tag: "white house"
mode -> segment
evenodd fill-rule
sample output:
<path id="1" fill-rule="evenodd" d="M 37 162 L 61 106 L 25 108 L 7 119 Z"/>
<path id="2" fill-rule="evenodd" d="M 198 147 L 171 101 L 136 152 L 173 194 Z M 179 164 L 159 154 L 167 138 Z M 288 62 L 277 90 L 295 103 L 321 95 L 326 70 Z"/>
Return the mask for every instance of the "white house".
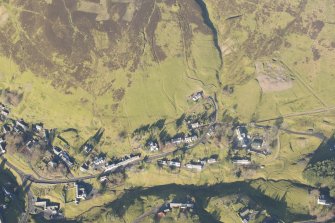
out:
<path id="1" fill-rule="evenodd" d="M 189 163 L 185 165 L 186 167 L 186 168 L 190 169 L 194 169 L 198 171 L 201 171 L 203 169 L 203 165 L 201 163 L 197 164 L 195 164 Z"/>
<path id="2" fill-rule="evenodd" d="M 74 183 L 75 188 L 76 192 L 76 200 L 85 200 L 87 196 L 85 189 L 86 188 L 80 187 L 79 186 L 77 183 Z"/>
<path id="3" fill-rule="evenodd" d="M 319 205 L 328 206 L 332 205 L 332 203 L 325 197 L 327 196 L 321 195 L 320 195 L 317 201 L 317 202 Z"/>
<path id="4" fill-rule="evenodd" d="M 251 161 L 247 159 L 237 159 L 233 160 L 233 163 L 239 165 L 250 165 L 251 163 Z"/>

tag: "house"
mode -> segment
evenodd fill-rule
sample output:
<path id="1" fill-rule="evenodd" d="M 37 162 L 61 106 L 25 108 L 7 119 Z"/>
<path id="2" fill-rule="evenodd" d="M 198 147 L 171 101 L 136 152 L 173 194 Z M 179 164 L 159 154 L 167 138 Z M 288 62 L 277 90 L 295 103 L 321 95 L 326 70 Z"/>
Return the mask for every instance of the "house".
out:
<path id="1" fill-rule="evenodd" d="M 197 140 L 199 138 L 195 135 L 193 136 L 191 136 L 185 137 L 185 142 L 187 143 L 191 143 Z"/>
<path id="2" fill-rule="evenodd" d="M 262 148 L 263 144 L 263 139 L 259 138 L 254 138 L 251 144 L 251 148 L 257 150 Z"/>
<path id="3" fill-rule="evenodd" d="M 84 147 L 84 153 L 88 154 L 92 152 L 91 151 L 93 150 L 93 145 L 91 144 L 86 144 Z"/>
<path id="4" fill-rule="evenodd" d="M 246 127 L 242 126 L 240 126 L 235 129 L 235 130 L 237 138 L 241 145 L 239 145 L 243 148 L 246 148 L 249 142 L 250 135 L 249 137 Z"/>
<path id="5" fill-rule="evenodd" d="M 172 144 L 180 144 L 184 142 L 184 139 L 180 137 L 176 138 L 173 138 L 171 141 Z"/>
<path id="6" fill-rule="evenodd" d="M 159 147 L 157 143 L 155 142 L 149 142 L 148 144 L 149 150 L 152 152 L 160 150 L 159 149 Z"/>
<path id="7" fill-rule="evenodd" d="M 104 164 L 106 160 L 107 159 L 103 156 L 97 156 L 99 157 L 95 157 L 93 161 L 93 163 L 95 166 L 99 166 Z"/>
<path id="8" fill-rule="evenodd" d="M 68 167 L 71 167 L 75 164 L 71 161 L 70 157 L 67 152 L 63 151 L 59 154 L 59 157 L 66 163 Z"/>
<path id="9" fill-rule="evenodd" d="M 106 181 L 107 180 L 107 176 L 103 176 L 101 177 L 100 178 L 100 182 L 102 183 Z"/>
<path id="10" fill-rule="evenodd" d="M 163 166 L 165 165 L 166 167 L 168 164 L 169 160 L 165 159 L 161 159 L 163 160 L 159 160 L 157 161 L 158 165 Z"/>
<path id="11" fill-rule="evenodd" d="M 105 167 L 105 168 L 104 172 L 108 172 L 114 170 L 118 167 L 115 163 L 108 163 Z"/>
<path id="12" fill-rule="evenodd" d="M 169 204 L 170 208 L 170 209 L 175 208 L 182 208 L 180 209 L 193 208 L 194 206 L 194 204 L 192 203 L 176 203 L 172 202 Z"/>
<path id="13" fill-rule="evenodd" d="M 24 131 L 25 131 L 29 130 L 29 126 L 25 121 L 24 123 L 23 119 L 19 120 L 18 120 L 15 122 L 16 126 L 20 128 Z"/>
<path id="14" fill-rule="evenodd" d="M 207 161 L 208 164 L 212 164 L 217 162 L 217 159 L 213 158 L 209 158 Z"/>
<path id="15" fill-rule="evenodd" d="M 84 187 L 80 187 L 77 183 L 74 183 L 74 185 L 76 192 L 75 199 L 76 197 L 76 202 L 77 204 L 79 200 L 85 200 L 87 196 L 86 191 Z"/>
<path id="16" fill-rule="evenodd" d="M 3 109 L 1 112 L 2 115 L 7 116 L 9 115 L 9 111 L 7 109 Z"/>
<path id="17" fill-rule="evenodd" d="M 2 103 L 0 103 L 0 109 L 2 110 L 6 109 L 6 106 Z"/>
<path id="18" fill-rule="evenodd" d="M 33 127 L 33 131 L 38 132 L 42 131 L 43 129 L 43 124 L 41 123 L 35 123 L 37 124 L 33 124 L 32 129 Z"/>
<path id="19" fill-rule="evenodd" d="M 196 102 L 197 101 L 202 98 L 203 98 L 203 91 L 198 91 L 200 92 L 197 92 L 191 95 L 192 100 Z"/>
<path id="20" fill-rule="evenodd" d="M 48 167 L 49 166 L 53 168 L 56 168 L 57 167 L 57 163 L 53 161 L 49 161 L 48 163 Z"/>
<path id="21" fill-rule="evenodd" d="M 81 165 L 80 170 L 80 171 L 85 172 L 89 170 L 89 166 L 87 162 L 85 162 L 85 163 Z"/>
<path id="22" fill-rule="evenodd" d="M 181 167 L 181 162 L 177 161 L 171 161 L 167 164 L 171 167 L 175 167 L 177 168 Z"/>
<path id="23" fill-rule="evenodd" d="M 185 165 L 186 167 L 186 168 L 190 169 L 194 169 L 198 171 L 201 171 L 203 168 L 203 164 L 199 163 L 191 163 L 193 162 L 189 163 Z"/>
<path id="24" fill-rule="evenodd" d="M 29 140 L 26 144 L 26 148 L 30 151 L 32 151 L 33 147 L 38 144 L 38 139 L 31 139 L 33 140 Z"/>
<path id="25" fill-rule="evenodd" d="M 62 151 L 59 147 L 55 146 L 53 147 L 53 151 L 55 155 L 59 155 Z"/>
<path id="26" fill-rule="evenodd" d="M 22 133 L 23 131 L 23 129 L 18 126 L 14 126 L 13 128 L 14 132 L 18 133 Z"/>
<path id="27" fill-rule="evenodd" d="M 324 195 L 320 195 L 318 198 L 317 202 L 319 205 L 328 206 L 332 205 L 332 201 L 331 203 L 330 199 L 326 198 L 328 197 Z"/>
<path id="28" fill-rule="evenodd" d="M 6 153 L 5 146 L 5 145 L 2 141 L 0 144 L 0 155 L 1 155 Z"/>
<path id="29" fill-rule="evenodd" d="M 200 127 L 200 126 L 199 122 L 195 122 L 197 123 L 193 123 L 190 125 L 191 129 L 196 129 Z"/>
<path id="30" fill-rule="evenodd" d="M 233 162 L 234 164 L 241 165 L 250 165 L 251 163 L 252 162 L 248 159 L 234 159 Z"/>
<path id="31" fill-rule="evenodd" d="M 2 130 L 4 134 L 5 134 L 11 131 L 11 127 L 7 124 L 5 124 L 4 126 L 3 124 Z"/>

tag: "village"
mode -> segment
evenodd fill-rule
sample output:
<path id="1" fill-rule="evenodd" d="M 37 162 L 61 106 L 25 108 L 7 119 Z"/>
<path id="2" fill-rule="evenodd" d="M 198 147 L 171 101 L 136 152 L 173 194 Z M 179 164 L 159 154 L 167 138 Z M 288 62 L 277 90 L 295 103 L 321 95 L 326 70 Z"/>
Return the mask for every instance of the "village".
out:
<path id="1" fill-rule="evenodd" d="M 257 161 L 259 157 L 265 158 L 270 155 L 275 148 L 278 131 L 275 127 L 263 126 L 252 124 L 236 124 L 229 126 L 225 125 L 233 134 L 229 139 L 228 158 L 221 157 L 217 154 L 189 159 L 185 162 L 178 154 L 178 152 L 186 152 L 201 143 L 204 144 L 208 141 L 214 140 L 220 127 L 216 122 L 216 106 L 214 100 L 210 97 L 206 97 L 201 90 L 190 95 L 189 100 L 196 105 L 200 101 L 205 104 L 205 111 L 188 115 L 184 115 L 176 121 L 176 125 L 182 130 L 172 137 L 168 135 L 153 135 L 149 128 L 163 129 L 160 121 L 148 127 L 142 127 L 134 131 L 133 136 L 136 140 L 143 142 L 142 152 L 136 152 L 119 157 L 108 158 L 106 154 L 95 151 L 96 142 L 89 140 L 81 147 L 81 153 L 85 158 L 85 162 L 77 163 L 76 158 L 70 155 L 66 148 L 59 145 L 52 145 L 54 130 L 44 128 L 43 123 L 36 123 L 30 124 L 21 119 L 17 120 L 10 118 L 10 110 L 5 104 L 0 104 L 0 119 L 2 123 L 2 135 L 0 139 L 0 152 L 2 156 L 16 153 L 9 150 L 14 150 L 27 156 L 46 149 L 49 153 L 41 158 L 50 173 L 62 167 L 61 172 L 66 175 L 71 174 L 72 169 L 79 169 L 82 174 L 88 174 L 89 178 L 98 178 L 102 185 L 113 183 L 108 177 L 127 167 L 144 162 L 149 163 L 157 159 L 157 168 L 162 169 L 178 170 L 183 169 L 198 173 L 211 166 L 219 163 L 224 159 L 228 159 L 238 169 L 257 169 L 265 167 Z M 60 219 L 64 218 L 60 204 L 41 197 L 34 197 L 32 201 L 34 208 L 31 208 L 30 214 L 42 214 L 45 219 Z M 66 184 L 66 190 L 73 191 L 73 196 L 70 200 L 76 205 L 92 197 L 92 186 L 78 179 Z M 157 213 L 157 218 L 162 218 L 174 209 L 193 212 L 194 202 L 189 199 L 183 203 L 177 203 L 173 202 L 164 204 Z M 246 223 L 260 215 L 267 219 L 271 218 L 265 211 L 258 208 L 253 208 L 246 204 L 238 212 L 242 222 Z M 316 202 L 319 206 L 330 206 L 334 204 L 333 200 L 329 195 L 320 193 Z M 11 199 L 12 194 L 4 186 L 2 190 L 7 202 Z M 6 204 L 1 204 L 2 209 L 6 208 Z M 8 144 L 14 142 L 15 146 Z"/>

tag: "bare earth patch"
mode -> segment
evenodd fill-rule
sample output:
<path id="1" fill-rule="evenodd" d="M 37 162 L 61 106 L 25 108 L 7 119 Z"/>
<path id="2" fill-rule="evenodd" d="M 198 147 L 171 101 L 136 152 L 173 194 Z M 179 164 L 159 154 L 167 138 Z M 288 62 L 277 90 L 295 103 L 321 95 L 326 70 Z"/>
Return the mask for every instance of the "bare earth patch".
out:
<path id="1" fill-rule="evenodd" d="M 6 23 L 8 19 L 9 15 L 5 7 L 4 6 L 0 6 L 0 27 L 1 27 L 6 24 Z"/>
<path id="2" fill-rule="evenodd" d="M 257 80 L 263 92 L 276 92 L 283 91 L 289 89 L 293 86 L 293 83 L 287 70 L 278 64 L 270 62 L 256 62 L 256 74 Z"/>

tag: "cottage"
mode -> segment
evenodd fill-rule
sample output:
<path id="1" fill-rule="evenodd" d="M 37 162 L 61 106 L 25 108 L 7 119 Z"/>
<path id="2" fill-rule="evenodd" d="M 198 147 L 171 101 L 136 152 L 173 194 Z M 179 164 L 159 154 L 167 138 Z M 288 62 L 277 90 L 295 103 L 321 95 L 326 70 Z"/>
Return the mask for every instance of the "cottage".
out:
<path id="1" fill-rule="evenodd" d="M 197 101 L 202 98 L 203 98 L 203 91 L 198 91 L 200 92 L 197 92 L 191 95 L 192 100 L 196 102 Z"/>
<path id="2" fill-rule="evenodd" d="M 188 208 L 193 208 L 194 206 L 194 204 L 192 203 L 175 203 L 171 202 L 169 205 L 171 209 L 174 208 L 179 208 L 183 209 Z"/>
<path id="3" fill-rule="evenodd" d="M 200 163 L 189 163 L 185 165 L 186 167 L 186 168 L 190 169 L 194 169 L 198 171 L 201 171 L 203 169 L 203 165 Z"/>
<path id="4" fill-rule="evenodd" d="M 75 188 L 76 192 L 76 202 L 78 202 L 80 200 L 85 200 L 87 196 L 85 188 L 81 187 L 76 183 L 74 183 Z"/>
<path id="5" fill-rule="evenodd" d="M 193 123 L 189 126 L 191 126 L 191 129 L 196 129 L 200 127 L 200 126 L 199 122 L 195 122 L 197 123 Z"/>
<path id="6" fill-rule="evenodd" d="M 164 159 L 160 160 L 157 161 L 158 165 L 165 166 L 163 165 L 167 166 L 168 164 L 168 160 Z"/>
<path id="7" fill-rule="evenodd" d="M 43 129 L 43 124 L 41 123 L 35 123 L 37 124 L 33 124 L 32 129 L 33 127 L 33 131 L 38 132 L 42 131 Z"/>
<path id="8" fill-rule="evenodd" d="M 107 164 L 105 168 L 104 172 L 108 172 L 113 170 L 117 168 L 118 166 L 114 163 L 109 163 L 111 164 Z"/>
<path id="9" fill-rule="evenodd" d="M 23 131 L 27 131 L 29 129 L 29 125 L 25 122 L 24 123 L 23 119 L 19 120 L 18 119 L 15 123 L 17 127 L 21 128 Z"/>
<path id="10" fill-rule="evenodd" d="M 159 147 L 157 143 L 153 142 L 149 142 L 148 144 L 149 150 L 152 152 L 160 150 L 159 149 Z"/>
<path id="11" fill-rule="evenodd" d="M 233 162 L 234 164 L 241 165 L 250 165 L 251 163 L 251 161 L 247 159 L 234 159 Z"/>
<path id="12" fill-rule="evenodd" d="M 95 166 L 99 166 L 104 164 L 106 160 L 107 159 L 103 156 L 97 156 L 99 157 L 95 157 L 93 161 L 93 163 Z"/>
<path id="13" fill-rule="evenodd" d="M 170 161 L 169 164 L 170 167 L 176 167 L 177 168 L 181 167 L 181 162 L 177 161 Z"/>
<path id="14" fill-rule="evenodd" d="M 7 109 L 3 109 L 1 112 L 2 115 L 7 116 L 9 115 L 9 111 Z"/>
<path id="15" fill-rule="evenodd" d="M 48 164 L 50 167 L 55 168 L 57 167 L 57 163 L 53 161 L 49 161 Z"/>
<path id="16" fill-rule="evenodd" d="M 320 195 L 317 201 L 317 202 L 319 205 L 328 206 L 332 205 L 332 202 L 324 195 Z"/>
<path id="17" fill-rule="evenodd" d="M 55 155 L 59 155 L 62 151 L 59 147 L 55 146 L 53 147 L 53 151 Z"/>
<path id="18" fill-rule="evenodd" d="M 5 134 L 11 131 L 11 127 L 7 124 L 5 124 L 4 126 L 3 124 L 2 130 L 4 134 Z"/>
<path id="19" fill-rule="evenodd" d="M 22 133 L 23 131 L 23 129 L 18 126 L 14 126 L 13 128 L 14 132 L 18 133 Z"/>
<path id="20" fill-rule="evenodd" d="M 82 164 L 80 168 L 80 171 L 85 172 L 87 172 L 89 170 L 89 166 L 87 162 L 83 164 Z"/>
<path id="21" fill-rule="evenodd" d="M 74 164 L 71 160 L 69 154 L 64 151 L 60 153 L 59 156 L 68 166 L 68 167 L 72 167 Z"/>
<path id="22" fill-rule="evenodd" d="M 33 140 L 29 140 L 26 144 L 26 148 L 30 151 L 32 151 L 34 144 L 35 144 Z"/>
<path id="23" fill-rule="evenodd" d="M 171 141 L 172 144 L 180 144 L 184 142 L 184 139 L 180 137 L 176 138 L 173 138 Z"/>
<path id="24" fill-rule="evenodd" d="M 6 153 L 5 146 L 5 145 L 2 141 L 0 144 L 0 155 L 1 155 Z"/>
<path id="25" fill-rule="evenodd" d="M 100 178 L 100 182 L 102 183 L 106 181 L 107 181 L 107 176 L 103 176 L 101 177 Z"/>
<path id="26" fill-rule="evenodd" d="M 250 135 L 249 137 L 247 130 L 244 126 L 240 126 L 238 127 L 237 127 L 235 131 L 236 133 L 237 138 L 241 145 L 239 145 L 243 148 L 246 148 L 249 142 Z"/>
<path id="27" fill-rule="evenodd" d="M 92 152 L 91 151 L 93 150 L 93 145 L 91 144 L 86 144 L 84 147 L 84 153 L 88 154 Z"/>
<path id="28" fill-rule="evenodd" d="M 185 142 L 187 143 L 191 143 L 197 140 L 198 137 L 195 135 L 193 136 L 191 136 L 185 137 Z"/>
<path id="29" fill-rule="evenodd" d="M 217 162 L 217 159 L 213 158 L 209 158 L 207 161 L 208 164 L 212 164 Z"/>
<path id="30" fill-rule="evenodd" d="M 263 145 L 263 139 L 259 138 L 254 138 L 251 144 L 251 147 L 256 150 L 261 149 Z"/>

